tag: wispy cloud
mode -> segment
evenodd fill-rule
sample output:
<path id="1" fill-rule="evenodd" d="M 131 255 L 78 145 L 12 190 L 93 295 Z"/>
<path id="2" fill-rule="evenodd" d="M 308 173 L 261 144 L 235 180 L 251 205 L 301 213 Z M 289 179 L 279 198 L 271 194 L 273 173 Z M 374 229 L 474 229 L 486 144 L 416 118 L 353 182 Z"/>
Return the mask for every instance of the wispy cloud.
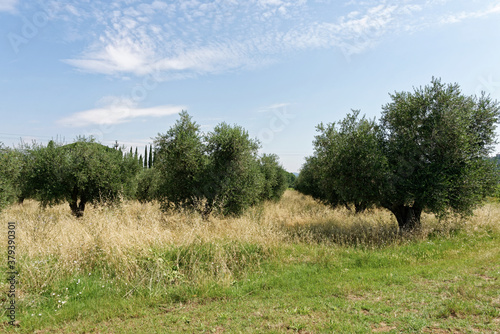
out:
<path id="1" fill-rule="evenodd" d="M 464 11 L 444 16 L 440 21 L 441 24 L 459 23 L 465 20 L 470 19 L 476 19 L 494 14 L 500 14 L 500 3 L 490 5 L 488 8 L 482 10 L 472 11 Z"/>
<path id="2" fill-rule="evenodd" d="M 0 12 L 14 12 L 16 9 L 16 5 L 17 7 L 18 0 L 0 0 Z"/>
<path id="3" fill-rule="evenodd" d="M 282 109 L 287 107 L 291 105 L 290 103 L 277 103 L 259 109 L 258 112 L 269 112 L 273 111 L 277 109 Z"/>
<path id="4" fill-rule="evenodd" d="M 59 125 L 71 127 L 82 127 L 92 125 L 110 125 L 124 123 L 128 122 L 135 118 L 148 117 L 163 117 L 178 113 L 182 110 L 187 108 L 184 106 L 171 106 L 169 105 L 146 108 L 140 108 L 135 104 L 127 100 L 116 99 L 115 102 L 109 103 L 100 107 L 75 113 L 58 121 Z M 108 98 L 107 101 L 112 100 Z"/>
<path id="5" fill-rule="evenodd" d="M 282 54 L 299 50 L 340 48 L 347 56 L 363 52 L 375 46 L 387 35 L 411 32 L 439 24 L 447 24 L 473 17 L 479 17 L 500 13 L 500 5 L 479 1 L 476 12 L 463 10 L 466 5 L 449 7 L 448 2 L 440 0 L 416 1 L 351 0 L 340 6 L 324 1 L 290 0 L 250 0 L 245 2 L 230 0 L 202 1 L 195 0 L 157 1 L 150 3 L 142 3 L 134 1 L 96 1 L 84 11 L 78 1 L 73 0 L 60 8 L 59 13 L 69 21 L 71 17 L 77 18 L 81 28 L 92 27 L 90 45 L 78 55 L 63 61 L 82 71 L 118 76 L 136 75 L 141 76 L 153 73 L 161 80 L 261 66 L 277 60 Z"/>

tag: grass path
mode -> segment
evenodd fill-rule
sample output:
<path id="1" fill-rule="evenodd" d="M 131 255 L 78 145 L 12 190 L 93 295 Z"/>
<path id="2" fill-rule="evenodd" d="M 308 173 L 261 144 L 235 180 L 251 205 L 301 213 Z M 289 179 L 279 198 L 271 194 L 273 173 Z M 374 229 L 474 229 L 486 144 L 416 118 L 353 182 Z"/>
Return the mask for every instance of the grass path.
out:
<path id="1" fill-rule="evenodd" d="M 28 317 L 16 331 L 46 333 L 194 333 L 367 333 L 378 332 L 401 333 L 500 333 L 500 235 L 486 232 L 474 235 L 461 232 L 451 237 L 436 236 L 423 241 L 408 242 L 379 249 L 330 246 L 319 244 L 291 244 L 278 248 L 275 254 L 244 278 L 227 287 L 212 283 L 202 287 L 173 287 L 170 296 L 151 298 L 143 296 L 132 296 L 127 299 L 116 298 L 111 293 L 101 298 L 95 295 L 81 301 L 81 305 L 73 305 L 73 310 L 60 313 L 51 322 Z M 77 309 L 78 320 L 71 320 Z"/>

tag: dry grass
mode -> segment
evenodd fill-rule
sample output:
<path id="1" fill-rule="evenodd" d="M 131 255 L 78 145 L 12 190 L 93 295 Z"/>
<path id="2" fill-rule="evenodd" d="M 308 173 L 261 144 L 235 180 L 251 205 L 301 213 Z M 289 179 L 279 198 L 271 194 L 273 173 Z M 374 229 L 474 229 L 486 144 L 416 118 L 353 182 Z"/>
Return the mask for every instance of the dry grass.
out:
<path id="1" fill-rule="evenodd" d="M 121 275 L 122 279 L 137 283 L 140 276 L 142 282 L 192 282 L 213 279 L 228 284 L 248 266 L 258 264 L 261 258 L 269 255 L 277 246 L 300 242 L 319 242 L 363 245 L 377 247 L 402 240 L 397 231 L 397 224 L 389 212 L 382 210 L 373 210 L 364 214 L 356 215 L 344 209 L 333 210 L 317 203 L 313 200 L 294 191 L 287 191 L 279 203 L 268 203 L 251 209 L 240 218 L 213 218 L 204 222 L 199 215 L 190 212 L 162 214 L 157 204 L 141 204 L 132 200 L 117 207 L 88 207 L 83 218 L 77 219 L 72 216 L 67 203 L 42 210 L 35 201 L 28 201 L 24 204 L 12 206 L 0 214 L 0 221 L 15 221 L 18 263 L 23 274 L 23 290 L 42 291 L 54 280 L 93 272 L 97 268 L 108 275 Z M 430 233 L 448 233 L 458 228 L 473 232 L 500 228 L 500 205 L 489 204 L 476 211 L 476 215 L 469 220 L 451 219 L 445 222 L 439 221 L 432 215 L 424 215 L 422 232 L 417 237 L 425 238 Z M 0 233 L 0 247 L 6 248 L 7 236 L 5 227 Z"/>

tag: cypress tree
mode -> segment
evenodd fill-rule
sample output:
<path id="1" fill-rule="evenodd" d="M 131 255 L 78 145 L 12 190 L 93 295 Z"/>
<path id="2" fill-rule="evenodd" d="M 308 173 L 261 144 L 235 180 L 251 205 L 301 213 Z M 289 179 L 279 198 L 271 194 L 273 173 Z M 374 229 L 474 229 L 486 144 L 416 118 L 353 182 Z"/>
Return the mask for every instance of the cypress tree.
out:
<path id="1" fill-rule="evenodd" d="M 154 163 L 153 152 L 152 144 L 150 144 L 149 156 L 149 160 L 148 163 L 149 163 L 148 167 L 151 168 L 152 168 Z"/>
<path id="2" fill-rule="evenodd" d="M 144 164 L 143 166 L 144 168 L 148 168 L 148 158 L 147 145 L 145 145 L 144 158 Z"/>

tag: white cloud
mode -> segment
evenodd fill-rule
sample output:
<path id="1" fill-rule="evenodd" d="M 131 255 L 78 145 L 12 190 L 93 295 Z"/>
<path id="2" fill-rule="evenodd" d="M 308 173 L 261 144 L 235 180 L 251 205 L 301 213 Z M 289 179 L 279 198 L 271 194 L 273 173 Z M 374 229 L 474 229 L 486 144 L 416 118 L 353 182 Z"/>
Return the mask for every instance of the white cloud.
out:
<path id="1" fill-rule="evenodd" d="M 270 112 L 274 111 L 278 109 L 283 109 L 291 105 L 290 103 L 277 103 L 259 109 L 258 112 Z"/>
<path id="2" fill-rule="evenodd" d="M 500 14 L 500 3 L 497 3 L 484 10 L 461 12 L 448 15 L 444 16 L 440 21 L 441 24 L 447 24 L 458 23 L 464 20 L 469 19 L 479 18 L 487 16 L 494 14 Z"/>
<path id="3" fill-rule="evenodd" d="M 279 59 L 281 54 L 307 49 L 325 49 L 340 48 L 347 56 L 363 52 L 373 47 L 390 34 L 408 33 L 445 23 L 458 22 L 469 17 L 478 17 L 500 13 L 500 5 L 484 5 L 475 12 L 460 10 L 467 6 L 465 2 L 460 6 L 451 6 L 447 1 L 439 0 L 418 1 L 414 0 L 399 1 L 364 0 L 348 2 L 341 14 L 338 7 L 327 1 L 285 0 L 251 0 L 247 1 L 221 0 L 206 1 L 188 0 L 156 1 L 148 4 L 132 1 L 95 1 L 88 13 L 78 12 L 81 17 L 94 18 L 96 24 L 84 26 L 96 27 L 87 36 L 93 36 L 88 48 L 75 57 L 63 61 L 82 71 L 123 77 L 131 75 L 142 76 L 153 73 L 162 80 L 195 76 L 201 74 L 214 73 L 258 66 Z M 60 9 L 66 17 L 76 15 L 73 6 Z"/>
<path id="4" fill-rule="evenodd" d="M 338 23 L 312 23 L 306 26 L 292 27 L 286 31 L 276 30 L 252 32 L 253 26 L 242 35 L 224 36 L 209 36 L 206 41 L 199 36 L 200 31 L 194 31 L 194 38 L 180 39 L 174 34 L 165 34 L 165 29 L 157 25 L 142 26 L 133 18 L 122 19 L 108 28 L 96 43 L 80 57 L 63 61 L 84 71 L 116 75 L 134 74 L 143 75 L 153 72 L 157 75 L 164 73 L 164 78 L 179 77 L 179 73 L 190 74 L 203 74 L 254 66 L 258 63 L 265 63 L 280 53 L 301 49 L 315 48 L 342 47 L 351 40 L 365 34 L 369 31 L 379 31 L 392 21 L 392 16 L 397 7 L 380 5 L 369 9 L 361 16 L 341 17 Z M 257 0 L 269 6 L 283 5 L 289 7 L 303 5 L 302 1 Z M 192 7 L 196 4 L 186 2 L 183 7 Z M 127 9 L 128 14 L 140 15 Z"/>
<path id="5" fill-rule="evenodd" d="M 18 0 L 0 0 L 0 12 L 11 12 L 15 11 Z"/>
<path id="6" fill-rule="evenodd" d="M 108 97 L 100 101 L 108 104 L 96 108 L 75 113 L 65 118 L 61 119 L 57 122 L 59 125 L 71 127 L 82 127 L 92 125 L 110 125 L 128 122 L 135 118 L 146 117 L 163 117 L 178 113 L 182 110 L 187 108 L 184 106 L 171 106 L 169 105 L 146 108 L 138 108 L 137 105 L 127 100 L 121 100 Z"/>

